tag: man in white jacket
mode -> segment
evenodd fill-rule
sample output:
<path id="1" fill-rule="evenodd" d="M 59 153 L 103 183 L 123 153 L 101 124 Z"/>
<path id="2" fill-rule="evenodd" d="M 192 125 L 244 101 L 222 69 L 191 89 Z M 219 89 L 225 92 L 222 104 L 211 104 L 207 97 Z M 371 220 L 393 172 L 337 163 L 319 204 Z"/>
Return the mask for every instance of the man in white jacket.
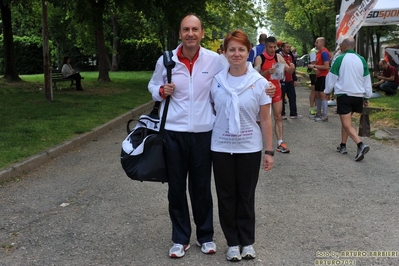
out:
<path id="1" fill-rule="evenodd" d="M 359 161 L 363 160 L 364 156 L 369 150 L 369 146 L 364 144 L 361 140 L 352 124 L 351 119 L 353 112 L 362 113 L 363 106 L 368 107 L 368 100 L 372 94 L 372 85 L 369 70 L 365 59 L 354 52 L 355 42 L 354 37 L 346 37 L 340 45 L 342 54 L 336 58 L 326 78 L 325 94 L 330 94 L 334 88 L 337 101 L 337 112 L 340 116 L 341 124 L 341 143 L 336 150 L 342 154 L 347 154 L 346 143 L 348 136 L 357 144 L 357 153 L 354 161 Z"/>
<path id="2" fill-rule="evenodd" d="M 182 42 L 173 52 L 172 59 L 176 64 L 172 71 L 172 83 L 167 83 L 166 69 L 163 64 L 163 57 L 158 59 L 154 73 L 149 83 L 148 87 L 154 101 L 163 101 L 167 96 L 171 96 L 165 127 L 164 137 L 166 150 L 166 160 L 169 177 L 168 184 L 169 213 L 172 223 L 172 239 L 174 243 L 169 252 L 170 258 L 179 258 L 184 256 L 186 250 L 190 247 L 191 225 L 186 190 L 188 176 L 188 187 L 193 215 L 196 228 L 197 245 L 201 247 L 201 251 L 207 254 L 216 252 L 216 246 L 213 240 L 213 205 L 211 191 L 211 155 L 210 144 L 214 119 L 213 108 L 210 101 L 210 91 L 213 78 L 224 66 L 225 59 L 216 53 L 201 47 L 200 43 L 205 33 L 201 20 L 195 15 L 188 15 L 181 20 L 179 36 Z M 163 104 L 159 113 L 163 113 Z"/>

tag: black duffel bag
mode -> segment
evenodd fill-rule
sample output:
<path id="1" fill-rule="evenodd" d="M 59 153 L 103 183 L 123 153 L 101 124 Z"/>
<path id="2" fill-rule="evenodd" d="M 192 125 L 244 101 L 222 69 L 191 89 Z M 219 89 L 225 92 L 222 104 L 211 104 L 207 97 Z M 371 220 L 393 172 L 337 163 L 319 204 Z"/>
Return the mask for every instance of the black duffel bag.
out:
<path id="1" fill-rule="evenodd" d="M 127 176 L 134 180 L 144 181 L 167 182 L 168 178 L 164 154 L 164 143 L 162 134 L 158 131 L 160 126 L 160 121 L 150 115 L 141 115 L 135 127 L 128 135 L 122 143 L 121 160 L 122 167 L 124 170 Z M 127 131 L 129 132 L 131 123 L 134 121 L 129 119 L 127 126 Z"/>
<path id="2" fill-rule="evenodd" d="M 168 181 L 168 177 L 165 159 L 163 133 L 170 99 L 170 95 L 166 99 L 162 117 L 162 121 L 160 121 L 158 112 L 160 104 L 160 102 L 155 102 L 152 112 L 148 115 L 141 115 L 134 129 L 130 131 L 130 123 L 134 120 L 129 120 L 127 124 L 127 131 L 128 135 L 122 143 L 121 160 L 122 167 L 124 170 L 127 176 L 134 180 L 144 181 L 163 182 L 163 183 Z M 165 51 L 163 57 L 165 67 L 167 71 L 167 79 L 169 84 L 171 81 L 171 71 L 175 64 L 172 58 L 173 55 L 171 51 Z"/>

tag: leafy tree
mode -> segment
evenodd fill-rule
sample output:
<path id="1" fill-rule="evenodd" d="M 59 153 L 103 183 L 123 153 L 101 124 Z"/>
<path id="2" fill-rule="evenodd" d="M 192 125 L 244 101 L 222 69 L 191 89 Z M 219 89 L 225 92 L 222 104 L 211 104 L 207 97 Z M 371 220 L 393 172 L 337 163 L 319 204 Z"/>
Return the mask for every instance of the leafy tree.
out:
<path id="1" fill-rule="evenodd" d="M 113 0 L 61 0 L 63 1 L 52 0 L 51 2 L 57 7 L 65 8 L 67 15 L 72 17 L 74 21 L 79 23 L 74 25 L 84 26 L 95 41 L 96 52 L 99 72 L 98 81 L 110 81 L 108 70 L 108 56 L 105 42 L 104 31 L 104 14 L 107 7 L 111 2 Z"/>
<path id="2" fill-rule="evenodd" d="M 200 16 L 204 15 L 206 11 L 206 0 L 197 0 L 194 5 L 192 2 L 184 0 L 165 0 L 161 1 L 147 0 L 136 0 L 133 2 L 136 10 L 140 10 L 148 21 L 153 25 L 157 25 L 155 29 L 154 29 L 164 50 L 170 50 L 175 48 L 178 43 L 179 37 L 179 28 L 182 17 L 190 13 L 194 13 Z"/>
<path id="3" fill-rule="evenodd" d="M 3 36 L 3 42 L 4 64 L 4 78 L 8 81 L 21 81 L 17 72 L 15 52 L 14 47 L 13 40 L 12 23 L 11 10 L 10 3 L 5 0 L 0 0 L 0 6 L 2 22 Z"/>
<path id="4" fill-rule="evenodd" d="M 206 12 L 204 19 L 205 29 L 207 30 L 206 41 L 211 41 L 215 39 L 222 39 L 230 32 L 238 28 L 247 33 L 252 42 L 256 42 L 257 38 L 257 29 L 258 25 L 263 25 L 262 17 L 265 15 L 262 9 L 256 7 L 254 1 L 245 1 L 235 0 L 227 1 L 211 0 L 207 2 Z"/>
<path id="5" fill-rule="evenodd" d="M 296 42 L 301 46 L 304 53 L 307 52 L 307 49 L 312 47 L 316 38 L 322 36 L 326 38 L 327 46 L 331 49 L 335 49 L 335 18 L 337 9 L 336 4 L 337 0 L 287 0 L 282 3 L 280 0 L 267 0 L 267 18 L 272 24 L 271 30 L 279 36 L 281 35 L 285 37 L 291 36 L 293 41 L 290 41 L 292 44 Z"/>

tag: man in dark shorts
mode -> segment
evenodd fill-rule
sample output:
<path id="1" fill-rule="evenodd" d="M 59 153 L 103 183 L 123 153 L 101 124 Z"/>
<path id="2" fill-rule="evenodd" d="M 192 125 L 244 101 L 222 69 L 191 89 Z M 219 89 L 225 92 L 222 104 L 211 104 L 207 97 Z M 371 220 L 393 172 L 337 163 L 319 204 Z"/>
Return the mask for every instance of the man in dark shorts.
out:
<path id="1" fill-rule="evenodd" d="M 309 112 L 311 116 L 310 118 L 314 118 L 317 112 L 317 110 L 315 106 L 315 89 L 316 79 L 316 75 L 314 70 L 310 68 L 308 68 L 308 72 L 311 86 L 310 85 L 311 90 L 309 96 Z M 312 48 L 309 54 L 309 64 L 314 65 L 315 65 L 316 61 L 317 50 L 314 46 L 314 48 Z"/>
<path id="2" fill-rule="evenodd" d="M 317 112 L 315 119 L 316 122 L 328 122 L 328 103 L 327 98 L 324 92 L 325 86 L 325 79 L 329 71 L 330 65 L 330 54 L 328 50 L 325 46 L 326 45 L 326 41 L 324 37 L 318 37 L 315 42 L 315 46 L 318 51 L 316 55 L 316 60 L 315 64 L 309 64 L 307 67 L 314 70 L 316 75 L 315 93 Z"/>
<path id="3" fill-rule="evenodd" d="M 324 94 L 330 94 L 334 88 L 337 101 L 337 113 L 339 114 L 341 122 L 341 143 L 336 150 L 342 154 L 347 154 L 346 143 L 349 136 L 357 145 L 357 153 L 355 157 L 355 161 L 360 161 L 364 159 L 364 155 L 370 150 L 369 146 L 363 143 L 352 125 L 352 114 L 355 112 L 362 113 L 363 106 L 368 107 L 368 99 L 372 94 L 372 87 L 369 70 L 365 59 L 354 52 L 355 42 L 354 37 L 346 37 L 340 45 L 342 53 L 335 60 L 326 78 Z"/>

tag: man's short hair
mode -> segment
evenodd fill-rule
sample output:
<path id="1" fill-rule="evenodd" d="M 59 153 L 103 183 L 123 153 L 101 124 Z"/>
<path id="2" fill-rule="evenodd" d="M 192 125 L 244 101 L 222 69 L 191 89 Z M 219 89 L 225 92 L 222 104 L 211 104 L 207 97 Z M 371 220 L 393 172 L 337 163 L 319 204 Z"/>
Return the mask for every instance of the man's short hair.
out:
<path id="1" fill-rule="evenodd" d="M 267 38 L 265 43 L 267 44 L 268 43 L 277 43 L 277 39 L 273 36 L 271 36 Z"/>
<path id="2" fill-rule="evenodd" d="M 184 16 L 181 20 L 180 25 L 180 30 L 181 28 L 181 24 L 183 20 L 187 17 L 192 16 L 196 17 L 200 22 L 201 27 L 202 31 L 204 28 L 202 20 L 199 16 L 194 13 L 188 13 L 188 14 Z"/>
<path id="3" fill-rule="evenodd" d="M 326 44 L 326 39 L 323 37 L 319 37 L 316 39 L 322 42 L 325 47 Z"/>
<path id="4" fill-rule="evenodd" d="M 264 33 L 263 33 L 259 35 L 259 40 L 258 38 L 260 44 L 261 43 L 262 43 L 266 41 L 267 37 L 268 36 Z"/>
<path id="5" fill-rule="evenodd" d="M 379 63 L 379 67 L 383 66 L 388 63 L 385 59 L 381 59 Z"/>

